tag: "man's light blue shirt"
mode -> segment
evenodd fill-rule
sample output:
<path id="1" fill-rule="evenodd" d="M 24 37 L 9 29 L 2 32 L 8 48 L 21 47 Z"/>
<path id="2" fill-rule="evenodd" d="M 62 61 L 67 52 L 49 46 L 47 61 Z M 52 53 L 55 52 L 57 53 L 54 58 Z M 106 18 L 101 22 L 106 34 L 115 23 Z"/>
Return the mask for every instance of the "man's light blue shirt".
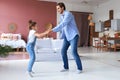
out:
<path id="1" fill-rule="evenodd" d="M 76 35 L 80 35 L 79 34 L 75 20 L 73 15 L 71 15 L 73 14 L 68 11 L 64 11 L 62 15 L 61 13 L 60 19 L 60 22 L 57 26 L 52 29 L 53 32 L 57 32 L 60 31 L 60 38 L 62 39 L 66 38 L 68 41 L 72 40 Z"/>

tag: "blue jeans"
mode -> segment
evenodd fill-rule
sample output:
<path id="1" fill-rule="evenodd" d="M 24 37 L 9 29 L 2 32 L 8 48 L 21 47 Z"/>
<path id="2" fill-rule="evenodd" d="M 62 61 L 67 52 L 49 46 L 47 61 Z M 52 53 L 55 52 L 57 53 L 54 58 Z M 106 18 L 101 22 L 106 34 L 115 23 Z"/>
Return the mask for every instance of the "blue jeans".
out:
<path id="1" fill-rule="evenodd" d="M 32 70 L 33 65 L 35 61 L 35 55 L 34 48 L 34 44 L 30 43 L 28 43 L 26 49 L 29 54 L 29 58 L 30 58 L 28 65 L 28 70 L 27 68 L 28 72 L 29 72 L 33 71 Z"/>
<path id="2" fill-rule="evenodd" d="M 77 45 L 79 36 L 77 34 L 72 40 L 68 41 L 65 39 L 64 39 L 62 48 L 61 52 L 64 65 L 64 69 L 69 69 L 68 59 L 67 55 L 67 51 L 69 47 L 70 45 L 71 47 L 71 51 L 73 56 L 75 60 L 77 65 L 77 69 L 80 70 L 82 70 L 82 65 L 79 55 L 78 56 Z"/>

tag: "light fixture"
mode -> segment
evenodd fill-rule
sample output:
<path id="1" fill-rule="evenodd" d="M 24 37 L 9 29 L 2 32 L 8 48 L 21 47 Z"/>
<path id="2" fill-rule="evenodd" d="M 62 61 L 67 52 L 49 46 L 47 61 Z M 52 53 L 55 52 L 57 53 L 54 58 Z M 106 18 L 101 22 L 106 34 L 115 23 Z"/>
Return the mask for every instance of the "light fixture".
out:
<path id="1" fill-rule="evenodd" d="M 92 20 L 92 14 L 89 14 L 88 18 L 89 22 L 89 26 L 94 26 L 95 25 L 93 21 Z"/>
<path id="2" fill-rule="evenodd" d="M 94 22 L 90 22 L 89 25 L 90 26 L 94 26 L 95 25 Z"/>
<path id="3" fill-rule="evenodd" d="M 92 20 L 92 14 L 89 14 L 88 19 L 88 20 Z"/>

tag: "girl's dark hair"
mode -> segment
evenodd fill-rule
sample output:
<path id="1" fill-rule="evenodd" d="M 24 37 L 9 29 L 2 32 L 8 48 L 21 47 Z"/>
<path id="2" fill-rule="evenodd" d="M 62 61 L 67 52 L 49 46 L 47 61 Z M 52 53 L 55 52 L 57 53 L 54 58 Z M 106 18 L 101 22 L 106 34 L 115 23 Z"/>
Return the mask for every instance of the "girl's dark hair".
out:
<path id="1" fill-rule="evenodd" d="M 58 3 L 57 6 L 60 6 L 62 9 L 63 7 L 65 11 L 66 9 L 65 4 L 62 2 Z"/>
<path id="2" fill-rule="evenodd" d="M 32 20 L 29 20 L 28 23 L 31 24 L 32 22 Z"/>
<path id="3" fill-rule="evenodd" d="M 31 19 L 30 21 L 29 19 L 28 24 L 30 28 L 30 24 L 31 25 L 33 21 Z"/>
<path id="4" fill-rule="evenodd" d="M 32 22 L 30 26 L 29 24 L 29 28 L 31 31 L 32 27 L 34 27 L 37 23 L 36 22 Z"/>

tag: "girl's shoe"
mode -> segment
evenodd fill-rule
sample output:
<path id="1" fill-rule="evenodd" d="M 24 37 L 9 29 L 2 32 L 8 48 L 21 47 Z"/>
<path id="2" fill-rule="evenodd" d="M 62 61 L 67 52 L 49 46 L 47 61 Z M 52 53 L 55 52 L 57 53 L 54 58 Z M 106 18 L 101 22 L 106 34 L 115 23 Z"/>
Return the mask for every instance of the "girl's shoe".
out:
<path id="1" fill-rule="evenodd" d="M 32 72 L 27 72 L 27 74 L 31 77 L 33 77 Z"/>

